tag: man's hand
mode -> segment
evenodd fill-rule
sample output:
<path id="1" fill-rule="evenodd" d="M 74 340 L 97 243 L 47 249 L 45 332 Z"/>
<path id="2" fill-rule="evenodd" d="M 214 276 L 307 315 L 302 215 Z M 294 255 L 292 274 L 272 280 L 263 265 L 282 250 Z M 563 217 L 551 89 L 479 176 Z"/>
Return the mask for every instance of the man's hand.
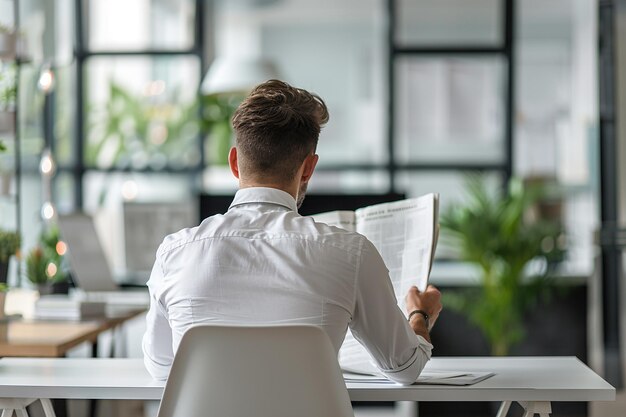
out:
<path id="1" fill-rule="evenodd" d="M 430 338 L 428 332 L 435 323 L 442 309 L 441 298 L 441 294 L 437 288 L 430 284 L 424 292 L 420 292 L 416 286 L 410 288 L 405 298 L 407 313 L 417 310 L 423 310 L 429 317 L 429 328 L 426 328 L 424 317 L 420 314 L 416 314 L 411 317 L 410 324 L 416 334 L 420 335 L 430 342 Z"/>

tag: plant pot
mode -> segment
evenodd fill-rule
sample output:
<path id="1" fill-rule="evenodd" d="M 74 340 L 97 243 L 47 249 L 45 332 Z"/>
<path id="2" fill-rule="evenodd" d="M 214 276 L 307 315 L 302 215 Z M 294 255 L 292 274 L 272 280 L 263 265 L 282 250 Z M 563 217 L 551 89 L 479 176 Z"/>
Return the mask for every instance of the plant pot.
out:
<path id="1" fill-rule="evenodd" d="M 8 262 L 0 262 L 0 283 L 4 283 L 5 284 L 7 283 L 8 275 L 8 268 L 9 266 Z"/>
<path id="2" fill-rule="evenodd" d="M 66 281 L 59 282 L 55 282 L 51 284 L 51 294 L 68 294 L 69 292 L 69 283 L 66 279 Z"/>
<path id="3" fill-rule="evenodd" d="M 15 115 L 14 111 L 0 110 L 0 134 L 14 134 L 15 130 Z"/>
<path id="4" fill-rule="evenodd" d="M 40 296 L 49 295 L 53 293 L 52 285 L 50 283 L 47 283 L 43 284 L 37 284 L 37 288 Z"/>

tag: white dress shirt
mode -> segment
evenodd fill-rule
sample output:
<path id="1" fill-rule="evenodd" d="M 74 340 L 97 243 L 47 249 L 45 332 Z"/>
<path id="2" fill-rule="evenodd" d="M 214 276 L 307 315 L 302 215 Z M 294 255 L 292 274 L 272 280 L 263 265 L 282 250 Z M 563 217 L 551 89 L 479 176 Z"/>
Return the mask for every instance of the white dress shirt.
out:
<path id="1" fill-rule="evenodd" d="M 430 357 L 432 345 L 414 333 L 398 306 L 386 266 L 375 247 L 362 235 L 326 225 L 298 214 L 295 199 L 289 194 L 278 189 L 258 187 L 239 189 L 227 213 L 206 218 L 198 227 L 185 229 L 166 237 L 157 252 L 156 259 L 148 284 L 151 301 L 143 343 L 145 365 L 154 378 L 166 379 L 182 335 L 192 326 L 203 324 L 314 324 L 325 330 L 338 352 L 349 326 L 353 334 L 366 348 L 379 368 L 393 381 L 408 384 L 414 382 Z"/>

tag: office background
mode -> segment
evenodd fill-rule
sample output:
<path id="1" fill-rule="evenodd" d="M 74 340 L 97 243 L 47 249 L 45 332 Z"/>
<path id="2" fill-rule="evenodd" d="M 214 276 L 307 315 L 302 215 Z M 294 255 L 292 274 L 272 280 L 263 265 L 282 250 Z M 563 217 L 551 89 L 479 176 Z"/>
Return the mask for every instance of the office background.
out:
<path id="1" fill-rule="evenodd" d="M 380 194 L 395 192 L 411 197 L 430 192 L 441 192 L 442 210 L 468 199 L 463 183 L 466 172 L 482 172 L 494 193 L 512 176 L 548 185 L 554 191 L 553 206 L 567 233 L 566 254 L 557 278 L 584 290 L 573 302 L 585 301 L 584 359 L 602 372 L 609 351 L 612 370 L 624 369 L 625 284 L 618 233 L 626 219 L 626 123 L 619 123 L 626 107 L 626 2 L 589 0 L 319 0 L 240 0 L 230 1 L 174 0 L 95 1 L 73 0 L 0 0 L 0 25 L 18 29 L 25 40 L 24 56 L 17 62 L 2 61 L 3 80 L 18 77 L 18 138 L 1 131 L 9 151 L 0 155 L 0 228 L 21 230 L 23 253 L 36 245 L 43 230 L 56 213 L 84 210 L 95 214 L 109 259 L 119 281 L 144 282 L 151 253 L 135 243 L 144 239 L 154 241 L 168 231 L 167 217 L 173 213 L 192 220 L 199 216 L 198 194 L 232 195 L 237 185 L 223 160 L 231 140 L 223 121 L 240 96 L 231 92 L 252 73 L 260 81 L 268 74 L 318 93 L 329 105 L 331 120 L 319 139 L 319 169 L 309 191 L 313 193 Z M 472 272 L 447 258 L 444 247 L 433 270 L 433 282 L 447 287 L 472 285 Z M 142 224 L 127 220 L 132 214 L 158 225 L 140 239 Z M 11 284 L 28 287 L 16 262 L 11 267 Z M 42 172 L 42 160 L 54 162 L 53 176 Z M 555 325 L 570 312 L 566 301 L 562 315 L 549 322 Z M 615 372 L 613 382 L 621 384 L 622 374 Z"/>

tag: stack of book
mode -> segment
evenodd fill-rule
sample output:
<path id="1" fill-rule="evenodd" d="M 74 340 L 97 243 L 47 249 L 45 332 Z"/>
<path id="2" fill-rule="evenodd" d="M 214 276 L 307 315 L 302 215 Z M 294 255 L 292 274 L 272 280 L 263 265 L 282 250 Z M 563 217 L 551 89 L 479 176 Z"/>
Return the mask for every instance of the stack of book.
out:
<path id="1" fill-rule="evenodd" d="M 79 320 L 91 318 L 104 317 L 106 309 L 106 303 L 97 301 L 87 301 L 74 298 L 64 295 L 46 295 L 39 298 L 35 304 L 35 318 L 40 319 L 71 320 Z"/>

